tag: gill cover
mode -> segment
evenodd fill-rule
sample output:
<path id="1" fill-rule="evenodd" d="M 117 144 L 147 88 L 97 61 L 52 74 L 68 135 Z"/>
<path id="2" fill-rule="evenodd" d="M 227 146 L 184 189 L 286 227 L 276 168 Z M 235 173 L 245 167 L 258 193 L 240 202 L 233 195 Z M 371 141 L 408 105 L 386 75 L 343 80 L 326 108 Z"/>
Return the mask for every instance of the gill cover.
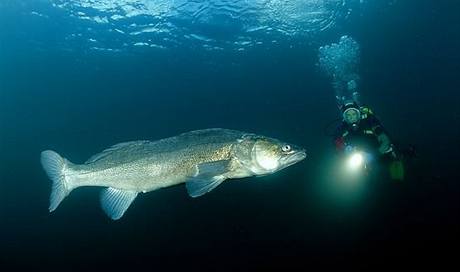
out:
<path id="1" fill-rule="evenodd" d="M 250 171 L 257 175 L 262 175 L 272 173 L 278 170 L 280 166 L 280 150 L 280 146 L 271 139 L 261 138 L 256 138 L 251 149 L 251 164 Z"/>
<path id="2" fill-rule="evenodd" d="M 264 170 L 270 172 L 274 171 L 279 168 L 279 157 L 271 144 L 266 141 L 260 140 L 256 142 L 254 146 L 254 150 L 253 154 L 258 166 L 259 166 Z"/>

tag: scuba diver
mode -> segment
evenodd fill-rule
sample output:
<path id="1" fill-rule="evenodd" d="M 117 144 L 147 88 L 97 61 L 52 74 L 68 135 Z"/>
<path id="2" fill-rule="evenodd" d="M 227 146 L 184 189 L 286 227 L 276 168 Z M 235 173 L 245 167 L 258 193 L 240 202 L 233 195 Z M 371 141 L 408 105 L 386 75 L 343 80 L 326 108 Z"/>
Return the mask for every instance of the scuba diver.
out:
<path id="1" fill-rule="evenodd" d="M 344 101 L 339 108 L 342 113 L 342 122 L 338 127 L 334 136 L 334 142 L 336 150 L 339 154 L 347 155 L 356 154 L 366 154 L 365 158 L 358 157 L 358 159 L 352 158 L 360 164 L 364 162 L 364 168 L 368 167 L 367 163 L 373 159 L 388 165 L 389 174 L 392 180 L 404 180 L 404 168 L 402 163 L 402 159 L 395 145 L 382 125 L 371 109 L 367 106 L 359 106 L 357 102 L 352 101 Z"/>
<path id="2" fill-rule="evenodd" d="M 349 158 L 351 169 L 356 168 L 364 168 L 368 173 L 371 166 L 388 166 L 390 177 L 394 180 L 400 180 L 404 179 L 404 169 L 401 154 L 407 154 L 401 151 L 393 141 L 378 119 L 370 108 L 361 104 L 359 97 L 359 85 L 360 77 L 358 71 L 360 56 L 360 45 L 351 37 L 346 35 L 341 37 L 338 42 L 325 45 L 320 47 L 318 51 L 319 66 L 325 74 L 332 79 L 332 86 L 335 92 L 338 107 L 341 114 L 341 123 L 333 134 L 335 147 L 339 154 L 342 154 Z"/>

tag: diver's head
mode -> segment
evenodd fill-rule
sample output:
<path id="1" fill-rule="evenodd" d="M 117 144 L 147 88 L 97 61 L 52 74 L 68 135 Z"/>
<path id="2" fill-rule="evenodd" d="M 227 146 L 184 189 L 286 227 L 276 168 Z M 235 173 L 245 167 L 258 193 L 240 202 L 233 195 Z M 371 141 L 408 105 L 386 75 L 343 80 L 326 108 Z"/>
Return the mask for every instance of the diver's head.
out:
<path id="1" fill-rule="evenodd" d="M 240 162 L 244 164 L 250 171 L 256 175 L 260 175 L 269 174 L 281 170 L 298 162 L 306 158 L 306 153 L 304 149 L 275 139 L 251 134 L 243 138 L 243 142 L 251 143 L 247 145 L 249 151 L 247 158 L 240 157 Z"/>
<path id="2" fill-rule="evenodd" d="M 354 127 L 356 127 L 361 118 L 361 113 L 359 107 L 356 103 L 352 102 L 350 102 L 345 104 L 342 108 L 343 120 L 348 124 Z"/>

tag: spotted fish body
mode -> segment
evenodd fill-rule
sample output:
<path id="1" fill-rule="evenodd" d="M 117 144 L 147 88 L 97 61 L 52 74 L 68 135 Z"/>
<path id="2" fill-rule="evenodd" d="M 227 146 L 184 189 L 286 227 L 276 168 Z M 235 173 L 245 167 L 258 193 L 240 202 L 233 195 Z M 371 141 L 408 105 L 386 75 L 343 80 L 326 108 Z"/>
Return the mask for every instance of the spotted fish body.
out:
<path id="1" fill-rule="evenodd" d="M 101 203 L 104 210 L 112 219 L 120 219 L 139 192 L 143 193 L 179 184 L 186 183 L 187 190 L 190 196 L 195 197 L 200 196 L 210 191 L 227 179 L 254 176 L 275 172 L 305 158 L 305 152 L 300 149 L 290 147 L 289 153 L 279 157 L 281 147 L 288 146 L 274 139 L 234 130 L 222 129 L 204 129 L 185 133 L 172 137 L 156 141 L 133 141 L 115 145 L 92 157 L 86 162 L 80 165 L 74 164 L 63 158 L 53 151 L 42 151 L 41 161 L 44 168 L 53 182 L 53 186 L 50 201 L 50 211 L 54 211 L 60 203 L 73 189 L 84 186 L 106 187 L 101 196 Z M 276 153 L 271 152 L 272 148 Z"/>

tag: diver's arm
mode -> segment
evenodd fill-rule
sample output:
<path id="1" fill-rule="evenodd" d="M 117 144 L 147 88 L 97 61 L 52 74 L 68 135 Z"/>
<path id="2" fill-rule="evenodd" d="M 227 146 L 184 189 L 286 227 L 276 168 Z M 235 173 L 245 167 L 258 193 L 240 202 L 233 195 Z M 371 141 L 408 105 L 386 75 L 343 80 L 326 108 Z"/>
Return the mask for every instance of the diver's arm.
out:
<path id="1" fill-rule="evenodd" d="M 342 153 L 345 151 L 346 143 L 344 133 L 345 135 L 346 130 L 344 127 L 344 125 L 342 123 L 337 129 L 334 135 L 334 144 L 335 148 L 338 153 Z"/>
<path id="2" fill-rule="evenodd" d="M 334 139 L 334 142 L 336 151 L 341 153 L 344 152 L 345 148 L 345 142 L 343 137 L 338 137 Z"/>
<path id="3" fill-rule="evenodd" d="M 376 136 L 379 143 L 379 147 L 378 150 L 380 154 L 385 154 L 389 153 L 393 151 L 393 146 L 389 137 L 385 131 L 379 120 L 373 115 L 369 118 L 372 124 L 372 129 L 374 132 Z"/>
<path id="4" fill-rule="evenodd" d="M 377 135 L 377 138 L 380 145 L 378 149 L 380 154 L 386 154 L 393 151 L 392 144 L 389 138 L 386 133 L 382 133 L 379 135 Z"/>

